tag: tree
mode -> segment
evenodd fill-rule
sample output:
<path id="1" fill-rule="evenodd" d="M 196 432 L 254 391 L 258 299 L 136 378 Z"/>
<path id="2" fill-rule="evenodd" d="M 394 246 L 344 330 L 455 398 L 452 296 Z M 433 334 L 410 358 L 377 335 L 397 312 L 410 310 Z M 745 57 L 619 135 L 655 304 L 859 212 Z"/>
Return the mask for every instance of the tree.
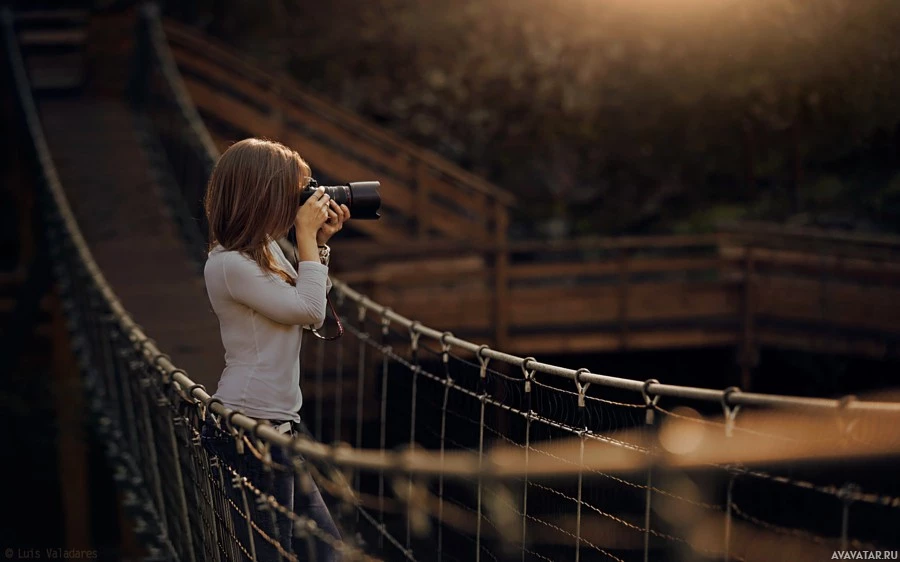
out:
<path id="1" fill-rule="evenodd" d="M 748 217 L 783 219 L 801 210 L 848 209 L 874 217 L 872 206 L 891 179 L 890 159 L 896 156 L 900 118 L 900 3 L 890 0 L 684 0 L 665 2 L 657 0 L 431 0 L 376 0 L 372 2 L 284 0 L 285 28 L 271 49 L 291 52 L 290 68 L 303 83 L 517 193 L 524 202 L 518 221 L 527 227 L 551 210 L 573 224 L 576 231 L 619 232 L 669 228 L 707 206 L 740 205 Z M 875 166 L 885 172 L 872 176 L 869 146 L 878 137 L 889 147 Z M 814 195 L 823 180 L 840 182 L 843 195 L 829 199 Z M 246 49 L 258 43 L 270 28 L 263 22 L 244 34 Z M 231 0 L 236 13 L 248 3 Z"/>

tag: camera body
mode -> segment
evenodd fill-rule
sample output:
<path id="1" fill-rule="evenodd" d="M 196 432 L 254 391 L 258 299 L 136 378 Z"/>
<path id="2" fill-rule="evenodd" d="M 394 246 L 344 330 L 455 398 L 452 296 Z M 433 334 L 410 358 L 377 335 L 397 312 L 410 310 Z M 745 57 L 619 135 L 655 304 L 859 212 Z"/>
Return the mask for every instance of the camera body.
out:
<path id="1" fill-rule="evenodd" d="M 331 199 L 340 204 L 345 204 L 350 210 L 352 218 L 366 220 L 376 220 L 380 218 L 379 212 L 381 204 L 381 199 L 378 189 L 381 183 L 377 181 L 362 181 L 333 186 L 322 186 Z M 313 179 L 307 187 L 301 191 L 300 205 L 304 204 L 319 187 L 317 182 Z"/>

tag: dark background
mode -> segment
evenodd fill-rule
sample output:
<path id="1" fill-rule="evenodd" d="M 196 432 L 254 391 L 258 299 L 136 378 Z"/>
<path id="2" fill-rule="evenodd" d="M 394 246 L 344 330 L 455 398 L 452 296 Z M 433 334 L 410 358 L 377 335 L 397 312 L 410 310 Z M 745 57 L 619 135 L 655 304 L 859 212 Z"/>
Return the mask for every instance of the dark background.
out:
<path id="1" fill-rule="evenodd" d="M 287 71 L 308 87 L 493 181 L 522 198 L 516 222 L 519 233 L 561 235 L 599 233 L 688 232 L 712 229 L 718 220 L 752 219 L 889 232 L 900 231 L 900 177 L 897 166 L 900 151 L 900 80 L 896 72 L 900 58 L 900 5 L 890 0 L 760 0 L 756 1 L 660 0 L 430 0 L 316 1 L 298 0 L 167 2 L 170 14 L 193 23 L 273 69 Z"/>

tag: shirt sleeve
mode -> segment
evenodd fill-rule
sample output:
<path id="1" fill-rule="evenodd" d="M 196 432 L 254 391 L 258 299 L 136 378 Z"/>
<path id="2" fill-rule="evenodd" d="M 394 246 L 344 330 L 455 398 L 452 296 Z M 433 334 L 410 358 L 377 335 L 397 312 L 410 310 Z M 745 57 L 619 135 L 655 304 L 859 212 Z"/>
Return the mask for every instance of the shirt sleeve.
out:
<path id="1" fill-rule="evenodd" d="M 273 275 L 263 271 L 255 262 L 241 255 L 237 255 L 223 261 L 223 274 L 226 288 L 233 299 L 255 310 L 273 321 L 288 325 L 321 325 L 324 321 L 326 310 L 326 288 L 328 268 L 318 262 L 304 261 L 297 265 L 298 278 L 296 286 L 290 285 Z"/>
<path id="2" fill-rule="evenodd" d="M 316 329 L 321 329 L 324 325 L 325 319 L 324 316 L 322 322 L 314 325 L 306 325 L 305 328 Z M 326 277 L 326 295 L 329 294 L 333 286 L 330 277 Z M 327 307 L 327 299 L 326 301 L 326 309 Z M 326 314 L 327 316 L 327 309 Z"/>

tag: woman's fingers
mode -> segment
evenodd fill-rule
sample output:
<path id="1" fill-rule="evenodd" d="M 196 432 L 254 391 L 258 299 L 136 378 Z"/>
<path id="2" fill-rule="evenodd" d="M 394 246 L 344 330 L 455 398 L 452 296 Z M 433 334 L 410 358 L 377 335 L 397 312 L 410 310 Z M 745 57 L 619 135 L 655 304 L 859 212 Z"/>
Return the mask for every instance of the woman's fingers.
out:
<path id="1" fill-rule="evenodd" d="M 307 200 L 304 205 L 312 207 L 323 204 L 323 201 L 327 202 L 327 200 L 331 198 L 325 193 L 324 187 L 319 187 Z"/>
<path id="2" fill-rule="evenodd" d="M 331 209 L 330 214 L 333 214 L 330 218 L 335 220 L 339 224 L 343 223 L 350 218 L 349 214 L 349 210 L 347 206 L 339 204 L 333 200 L 331 202 Z"/>
<path id="3" fill-rule="evenodd" d="M 346 204 L 339 204 L 333 200 L 331 202 L 331 208 L 335 214 L 337 218 L 341 223 L 346 222 L 350 217 L 350 211 Z"/>

